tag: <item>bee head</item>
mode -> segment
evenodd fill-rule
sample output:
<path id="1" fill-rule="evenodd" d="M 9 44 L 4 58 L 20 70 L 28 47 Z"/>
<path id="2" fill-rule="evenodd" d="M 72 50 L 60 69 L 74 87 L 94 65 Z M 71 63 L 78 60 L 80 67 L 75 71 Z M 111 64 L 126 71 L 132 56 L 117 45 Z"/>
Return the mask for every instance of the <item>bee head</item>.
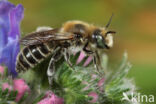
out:
<path id="1" fill-rule="evenodd" d="M 110 24 L 112 20 L 113 14 L 112 15 L 107 24 L 105 28 L 101 28 L 95 29 L 92 33 L 92 39 L 94 43 L 96 43 L 97 48 L 101 48 L 104 49 L 104 48 L 108 49 L 112 47 L 113 45 L 113 34 L 117 33 L 114 31 L 109 31 L 107 30 L 110 25 Z"/>
<path id="2" fill-rule="evenodd" d="M 92 39 L 94 43 L 95 45 L 96 43 L 97 48 L 106 49 L 108 49 L 112 47 L 113 45 L 113 34 L 115 34 L 115 32 L 113 31 L 108 31 L 106 32 L 101 29 L 97 29 L 93 31 L 95 32 L 92 33 Z"/>

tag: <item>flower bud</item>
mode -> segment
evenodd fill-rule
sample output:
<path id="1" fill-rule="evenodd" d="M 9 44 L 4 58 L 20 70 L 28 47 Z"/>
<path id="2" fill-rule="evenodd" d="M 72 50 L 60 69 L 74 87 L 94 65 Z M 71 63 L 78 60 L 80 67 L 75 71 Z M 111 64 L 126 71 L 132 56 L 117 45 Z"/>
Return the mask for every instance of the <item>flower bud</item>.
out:
<path id="1" fill-rule="evenodd" d="M 3 75 L 4 73 L 4 67 L 0 66 L 0 74 Z"/>
<path id="2" fill-rule="evenodd" d="M 16 97 L 16 101 L 18 102 L 22 97 L 25 93 L 25 92 L 29 92 L 30 91 L 29 87 L 25 82 L 23 79 L 17 79 L 13 80 L 13 86 L 14 90 L 17 90 L 18 92 L 17 96 Z"/>
<path id="3" fill-rule="evenodd" d="M 4 91 L 6 89 L 10 90 L 9 91 L 9 93 L 12 89 L 12 85 L 11 87 L 8 83 L 3 83 L 2 86 L 2 90 Z"/>
<path id="4" fill-rule="evenodd" d="M 91 92 L 87 95 L 89 96 L 93 98 L 93 99 L 88 102 L 92 103 L 96 103 L 98 99 L 98 94 L 95 92 Z"/>
<path id="5" fill-rule="evenodd" d="M 45 97 L 39 102 L 36 104 L 63 104 L 64 100 L 63 99 L 56 96 L 53 92 L 49 91 L 47 91 Z"/>

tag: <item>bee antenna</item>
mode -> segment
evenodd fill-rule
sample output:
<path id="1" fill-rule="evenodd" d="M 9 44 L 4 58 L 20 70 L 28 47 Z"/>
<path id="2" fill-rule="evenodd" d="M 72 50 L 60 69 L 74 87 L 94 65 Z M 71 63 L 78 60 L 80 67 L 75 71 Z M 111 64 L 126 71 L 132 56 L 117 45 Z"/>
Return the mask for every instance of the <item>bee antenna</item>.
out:
<path id="1" fill-rule="evenodd" d="M 113 12 L 106 26 L 106 28 L 108 28 L 111 22 L 114 15 Z"/>

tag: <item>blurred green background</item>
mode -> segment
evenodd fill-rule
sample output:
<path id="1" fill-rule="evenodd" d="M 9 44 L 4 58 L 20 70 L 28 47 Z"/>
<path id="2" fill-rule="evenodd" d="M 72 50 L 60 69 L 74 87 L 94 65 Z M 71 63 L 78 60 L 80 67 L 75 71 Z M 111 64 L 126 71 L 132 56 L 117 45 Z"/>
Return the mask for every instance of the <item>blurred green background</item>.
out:
<path id="1" fill-rule="evenodd" d="M 43 26 L 60 27 L 65 21 L 72 20 L 81 20 L 101 26 L 105 26 L 113 12 L 115 14 L 113 20 L 111 24 L 110 29 L 114 30 L 118 33 L 115 36 L 115 43 L 113 48 L 106 53 L 109 55 L 109 62 L 115 66 L 126 50 L 129 56 L 129 60 L 133 66 L 129 74 L 129 77 L 134 78 L 137 85 L 140 93 L 150 95 L 148 94 L 156 95 L 156 37 L 156 0 L 9 0 L 15 4 L 19 3 L 23 4 L 25 9 L 25 14 L 24 19 L 21 26 L 23 34 L 28 33 L 35 30 L 39 26 Z"/>

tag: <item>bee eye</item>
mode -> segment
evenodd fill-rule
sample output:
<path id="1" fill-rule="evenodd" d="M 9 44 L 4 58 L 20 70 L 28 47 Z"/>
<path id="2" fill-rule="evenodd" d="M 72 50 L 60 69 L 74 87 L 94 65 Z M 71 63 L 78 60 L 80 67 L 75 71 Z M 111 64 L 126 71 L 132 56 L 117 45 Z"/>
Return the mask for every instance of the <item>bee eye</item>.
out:
<path id="1" fill-rule="evenodd" d="M 92 37 L 94 43 L 96 44 L 97 48 L 108 48 L 106 44 L 105 40 L 101 33 L 101 30 L 97 29 L 95 30 L 94 31 Z"/>
<path id="2" fill-rule="evenodd" d="M 103 37 L 101 35 L 97 35 L 96 38 L 96 43 L 98 48 L 105 48 L 105 43 Z"/>
<path id="3" fill-rule="evenodd" d="M 94 41 L 98 48 L 106 48 L 105 44 L 105 40 L 103 39 L 102 35 L 99 35 L 95 34 L 93 35 L 92 36 L 92 37 Z"/>

